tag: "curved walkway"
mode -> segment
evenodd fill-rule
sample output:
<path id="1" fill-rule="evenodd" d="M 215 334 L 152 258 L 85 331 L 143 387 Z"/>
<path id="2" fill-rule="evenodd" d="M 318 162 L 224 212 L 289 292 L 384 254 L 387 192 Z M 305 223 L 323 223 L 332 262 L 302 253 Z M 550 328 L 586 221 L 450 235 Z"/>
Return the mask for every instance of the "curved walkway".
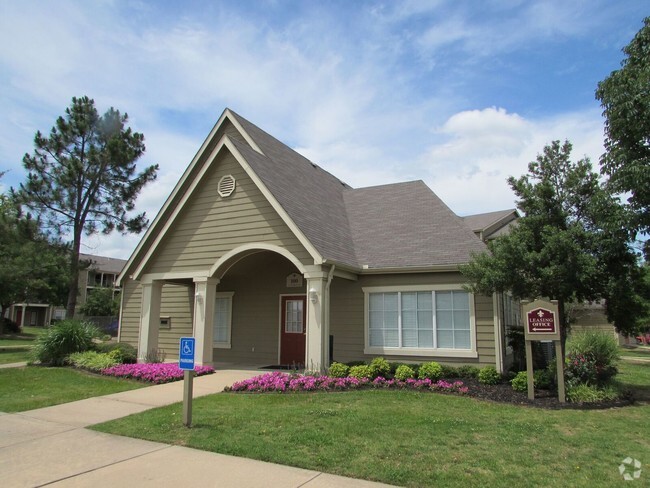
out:
<path id="1" fill-rule="evenodd" d="M 3 487 L 109 487 L 122 486 L 145 487 L 212 487 L 229 488 L 285 487 L 290 488 L 379 487 L 384 485 L 297 468 L 118 436 L 87 430 L 86 426 L 118 418 L 160 406 L 182 401 L 183 381 L 129 391 L 13 414 L 0 413 L 0 470 Z M 231 369 L 194 379 L 194 397 L 220 392 L 226 385 L 257 375 L 260 371 Z"/>

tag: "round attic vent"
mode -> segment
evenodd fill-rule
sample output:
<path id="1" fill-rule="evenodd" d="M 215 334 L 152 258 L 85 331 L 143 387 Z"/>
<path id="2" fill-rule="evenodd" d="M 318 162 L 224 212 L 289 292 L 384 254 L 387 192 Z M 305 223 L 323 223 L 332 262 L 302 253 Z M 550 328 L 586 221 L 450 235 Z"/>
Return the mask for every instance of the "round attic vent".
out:
<path id="1" fill-rule="evenodd" d="M 235 188 L 235 178 L 231 175 L 226 175 L 221 178 L 218 184 L 218 194 L 223 198 L 230 196 L 234 192 Z"/>

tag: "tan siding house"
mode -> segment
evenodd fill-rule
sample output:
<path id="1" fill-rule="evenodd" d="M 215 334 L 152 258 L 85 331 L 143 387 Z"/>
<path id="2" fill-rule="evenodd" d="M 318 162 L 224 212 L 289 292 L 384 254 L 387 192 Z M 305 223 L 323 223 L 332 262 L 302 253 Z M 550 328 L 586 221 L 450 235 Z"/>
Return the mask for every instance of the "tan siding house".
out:
<path id="1" fill-rule="evenodd" d="M 233 363 L 260 366 L 284 364 L 322 370 L 332 361 L 367 360 L 379 355 L 395 361 L 424 361 L 503 366 L 503 325 L 496 297 L 476 296 L 466 291 L 458 267 L 486 248 L 480 237 L 421 181 L 354 189 L 227 108 L 206 139 L 126 265 L 119 279 L 123 287 L 119 339 L 137 346 L 141 362 L 153 350 L 163 350 L 168 358 L 176 358 L 180 336 L 195 336 L 197 343 L 196 363 Z"/>

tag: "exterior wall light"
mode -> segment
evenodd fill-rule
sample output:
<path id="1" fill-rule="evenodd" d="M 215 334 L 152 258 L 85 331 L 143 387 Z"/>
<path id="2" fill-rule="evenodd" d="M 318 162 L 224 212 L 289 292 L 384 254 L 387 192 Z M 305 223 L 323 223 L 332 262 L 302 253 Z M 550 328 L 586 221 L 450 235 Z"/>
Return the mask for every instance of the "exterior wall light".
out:
<path id="1" fill-rule="evenodd" d="M 315 288 L 311 288 L 309 291 L 309 293 L 310 301 L 314 304 L 316 304 L 318 301 L 318 293 L 316 289 Z"/>

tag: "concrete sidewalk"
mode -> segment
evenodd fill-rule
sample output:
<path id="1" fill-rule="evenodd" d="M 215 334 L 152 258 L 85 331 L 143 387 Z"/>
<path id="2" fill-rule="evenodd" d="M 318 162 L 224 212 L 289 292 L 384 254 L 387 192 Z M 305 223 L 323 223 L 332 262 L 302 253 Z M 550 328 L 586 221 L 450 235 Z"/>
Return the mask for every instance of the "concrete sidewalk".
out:
<path id="1" fill-rule="evenodd" d="M 112 487 L 116 486 L 151 487 L 282 487 L 330 488 L 337 487 L 376 487 L 385 485 L 286 466 L 107 434 L 91 431 L 84 427 L 182 400 L 183 382 L 175 382 L 13 414 L 0 413 L 0 472 L 3 487 L 72 486 Z M 219 370 L 214 374 L 194 379 L 194 397 L 220 392 L 225 386 L 261 373 L 256 370 L 233 370 Z"/>

